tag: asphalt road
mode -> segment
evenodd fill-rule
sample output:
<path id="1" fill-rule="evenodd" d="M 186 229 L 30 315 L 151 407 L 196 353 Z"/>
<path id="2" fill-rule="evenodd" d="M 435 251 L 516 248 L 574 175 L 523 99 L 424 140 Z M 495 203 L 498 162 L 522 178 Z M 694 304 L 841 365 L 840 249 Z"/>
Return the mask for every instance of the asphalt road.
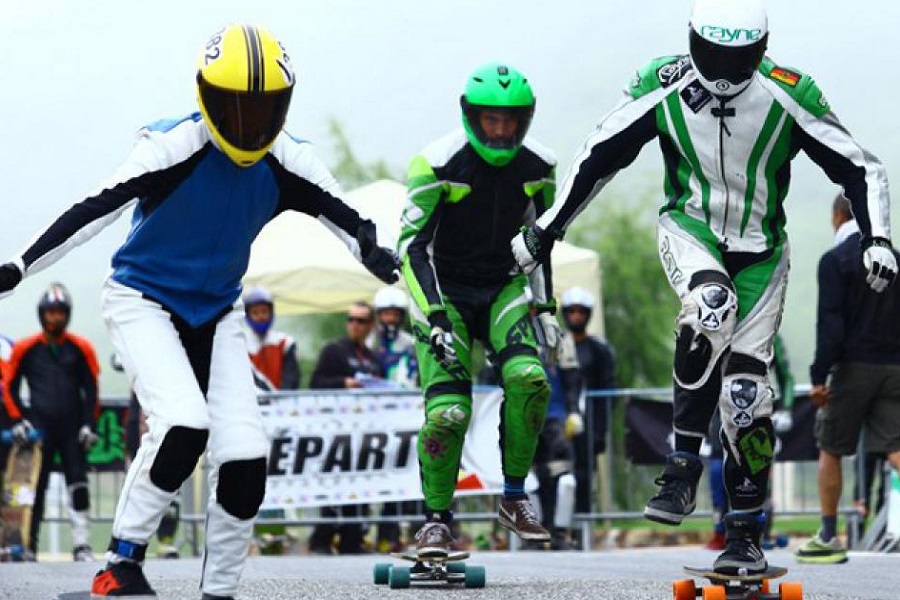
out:
<path id="1" fill-rule="evenodd" d="M 416 599 L 451 598 L 470 600 L 525 600 L 551 598 L 569 599 L 666 600 L 671 598 L 671 580 L 685 577 L 680 570 L 681 565 L 704 566 L 710 564 L 715 554 L 697 548 L 668 548 L 606 551 L 585 553 L 577 552 L 478 552 L 467 562 L 486 566 L 488 583 L 484 589 L 418 587 L 411 590 L 395 590 L 372 584 L 373 563 L 386 560 L 384 556 L 324 557 L 252 557 L 247 563 L 238 600 L 359 599 L 384 598 Z M 900 554 L 886 555 L 852 553 L 848 564 L 826 566 L 797 565 L 787 550 L 769 552 L 770 563 L 790 568 L 784 581 L 801 581 L 808 600 L 862 599 L 867 600 L 897 600 L 900 596 Z M 48 563 L 10 564 L 0 564 L 0 598 L 20 600 L 84 600 L 98 563 Z M 200 565 L 198 558 L 172 561 L 148 560 L 145 572 L 162 600 L 199 600 L 198 584 Z"/>

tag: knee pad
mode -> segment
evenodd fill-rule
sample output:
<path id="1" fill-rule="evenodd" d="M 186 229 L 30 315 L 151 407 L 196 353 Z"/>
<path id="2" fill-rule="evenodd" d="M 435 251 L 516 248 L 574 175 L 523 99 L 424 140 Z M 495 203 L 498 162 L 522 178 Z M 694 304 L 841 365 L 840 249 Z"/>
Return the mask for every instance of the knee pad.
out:
<path id="1" fill-rule="evenodd" d="M 85 511 L 89 509 L 89 492 L 87 482 L 80 482 L 67 486 L 71 497 L 71 506 L 74 511 Z"/>
<path id="2" fill-rule="evenodd" d="M 257 513 L 265 495 L 266 465 L 266 459 L 261 457 L 254 459 L 231 461 L 224 463 L 219 469 L 216 496 L 217 501 L 227 513 L 239 519 L 244 520 L 253 518 Z"/>
<path id="3" fill-rule="evenodd" d="M 162 490 L 174 493 L 193 471 L 199 459 L 206 447 L 209 434 L 208 429 L 198 429 L 182 426 L 173 426 L 166 434 L 158 450 L 150 470 L 150 479 L 152 483 Z"/>
<path id="4" fill-rule="evenodd" d="M 503 385 L 505 396 L 505 402 L 520 403 L 525 415 L 525 421 L 536 436 L 542 429 L 550 397 L 550 387 L 546 374 L 540 361 L 536 356 L 528 355 L 519 355 L 512 357 L 502 364 Z"/>
<path id="5" fill-rule="evenodd" d="M 770 417 L 773 409 L 774 393 L 765 375 L 745 374 L 728 374 L 723 378 L 722 391 L 719 404 L 722 423 L 722 428 L 729 440 L 735 441 L 739 429 L 746 428 L 759 419 Z"/>
<path id="6" fill-rule="evenodd" d="M 697 273 L 694 278 L 703 281 L 694 286 L 683 299 L 682 308 L 677 319 L 677 334 L 674 367 L 674 378 L 681 387 L 691 390 L 701 388 L 708 379 L 719 359 L 730 345 L 737 318 L 737 300 L 731 281 L 723 274 L 713 271 Z"/>
<path id="7" fill-rule="evenodd" d="M 452 431 L 461 437 L 465 435 L 471 418 L 471 400 L 467 397 L 454 394 L 438 395 L 426 401 L 425 427 Z"/>
<path id="8" fill-rule="evenodd" d="M 768 493 L 769 474 L 774 457 L 774 431 L 770 418 L 764 417 L 753 421 L 749 426 L 738 429 L 734 440 L 729 439 L 723 427 L 721 435 L 725 452 L 724 471 L 724 479 L 732 510 L 748 511 L 762 509 Z"/>

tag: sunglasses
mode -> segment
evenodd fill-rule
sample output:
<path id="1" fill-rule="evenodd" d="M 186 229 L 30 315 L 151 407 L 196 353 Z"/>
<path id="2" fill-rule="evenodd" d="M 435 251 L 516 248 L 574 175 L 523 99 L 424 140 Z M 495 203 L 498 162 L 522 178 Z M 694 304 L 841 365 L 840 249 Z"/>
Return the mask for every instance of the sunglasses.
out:
<path id="1" fill-rule="evenodd" d="M 372 322 L 372 318 L 352 316 L 347 316 L 347 323 L 354 323 L 367 324 Z"/>

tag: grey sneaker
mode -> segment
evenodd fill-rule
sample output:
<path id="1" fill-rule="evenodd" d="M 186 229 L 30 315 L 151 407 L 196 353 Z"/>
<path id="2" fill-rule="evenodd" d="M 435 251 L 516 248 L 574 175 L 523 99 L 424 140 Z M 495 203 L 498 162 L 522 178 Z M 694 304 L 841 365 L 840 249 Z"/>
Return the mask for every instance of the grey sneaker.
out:
<path id="1" fill-rule="evenodd" d="M 667 456 L 666 467 L 661 476 L 654 481 L 661 487 L 656 496 L 649 500 L 644 510 L 645 518 L 657 522 L 669 525 L 679 525 L 685 517 L 693 512 L 696 506 L 696 495 L 698 483 L 704 467 L 699 457 L 686 452 L 675 452 Z"/>
<path id="2" fill-rule="evenodd" d="M 826 542 L 821 537 L 821 530 L 813 538 L 795 551 L 795 558 L 798 563 L 823 564 L 837 564 L 847 562 L 848 559 L 846 550 L 836 536 Z"/>
<path id="3" fill-rule="evenodd" d="M 429 521 L 418 530 L 415 535 L 417 556 L 424 558 L 445 557 L 449 555 L 454 540 L 449 528 L 445 523 L 437 521 Z"/>
<path id="4" fill-rule="evenodd" d="M 500 525 L 514 532 L 523 540 L 550 541 L 551 535 L 543 526 L 538 518 L 535 510 L 527 496 L 520 497 L 502 498 L 499 507 L 499 521 Z"/>
<path id="5" fill-rule="evenodd" d="M 96 560 L 92 553 L 91 547 L 88 545 L 78 545 L 73 550 L 73 560 L 76 562 L 92 562 Z"/>

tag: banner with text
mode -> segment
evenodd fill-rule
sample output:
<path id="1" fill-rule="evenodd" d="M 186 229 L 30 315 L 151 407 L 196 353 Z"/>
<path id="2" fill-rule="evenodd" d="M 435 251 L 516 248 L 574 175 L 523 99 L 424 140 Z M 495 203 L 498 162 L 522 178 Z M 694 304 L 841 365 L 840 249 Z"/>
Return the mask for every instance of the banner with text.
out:
<path id="1" fill-rule="evenodd" d="M 421 394 L 409 392 L 372 392 L 320 391 L 262 397 L 260 401 L 264 424 L 271 439 L 266 494 L 262 508 L 291 508 L 421 499 L 416 445 L 418 431 L 425 417 Z M 475 394 L 473 413 L 463 452 L 457 494 L 499 494 L 503 489 L 498 439 L 499 411 L 502 393 L 497 391 Z"/>

